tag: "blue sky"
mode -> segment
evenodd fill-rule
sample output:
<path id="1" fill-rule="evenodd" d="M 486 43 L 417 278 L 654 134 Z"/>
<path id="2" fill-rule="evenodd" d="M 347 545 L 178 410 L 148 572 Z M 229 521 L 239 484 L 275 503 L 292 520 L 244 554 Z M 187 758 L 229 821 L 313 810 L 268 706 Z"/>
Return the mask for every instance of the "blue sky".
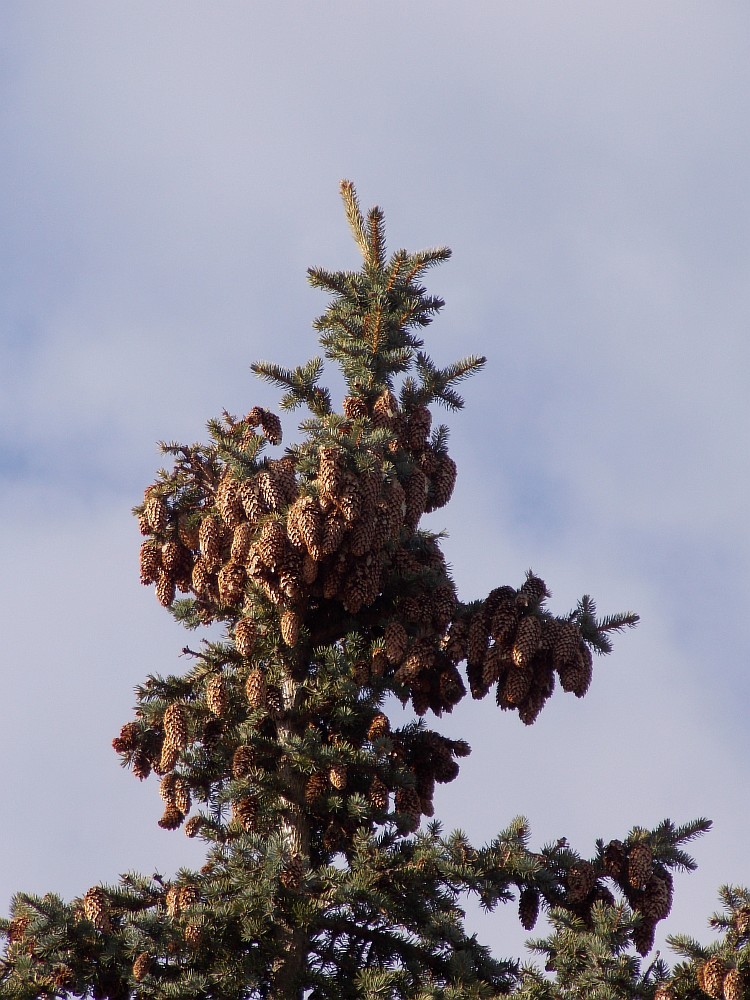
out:
<path id="1" fill-rule="evenodd" d="M 750 644 L 745 619 L 749 594 L 747 399 L 750 238 L 748 8 L 742 3 L 473 2 L 222 4 L 9 1 L 0 8 L 0 159 L 3 225 L 0 246 L 0 454 L 5 680 L 0 737 L 6 777 L 0 903 L 18 889 L 76 894 L 127 869 L 168 871 L 200 860 L 200 846 L 158 829 L 159 792 L 120 770 L 108 743 L 131 713 L 132 689 L 147 673 L 179 671 L 184 635 L 137 580 L 138 531 L 129 511 L 158 466 L 157 439 L 200 440 L 209 416 L 277 400 L 248 370 L 256 358 L 296 364 L 317 351 L 311 324 L 325 300 L 305 285 L 306 266 L 357 266 L 337 194 L 340 177 L 354 179 L 363 204 L 384 206 L 391 249 L 449 244 L 455 256 L 429 278 L 448 306 L 428 333 L 428 348 L 441 364 L 468 353 L 487 354 L 488 368 L 466 386 L 467 410 L 447 417 L 460 478 L 452 504 L 428 520 L 450 534 L 444 546 L 465 600 L 504 583 L 520 584 L 529 565 L 546 579 L 560 614 L 591 592 L 602 611 L 638 610 L 643 623 L 600 662 L 585 702 L 558 693 L 532 730 L 487 704 L 462 704 L 443 729 L 470 735 L 475 752 L 436 804 L 445 821 L 485 841 L 519 812 L 529 816 L 536 845 L 564 834 L 581 853 L 635 825 L 709 815 L 716 829 L 695 847 L 701 870 L 680 878 L 670 927 L 702 936 L 721 881 L 750 882 L 745 845 L 750 814 L 745 791 Z M 517 953 L 524 936 L 509 912 L 479 922 L 499 954 Z"/>

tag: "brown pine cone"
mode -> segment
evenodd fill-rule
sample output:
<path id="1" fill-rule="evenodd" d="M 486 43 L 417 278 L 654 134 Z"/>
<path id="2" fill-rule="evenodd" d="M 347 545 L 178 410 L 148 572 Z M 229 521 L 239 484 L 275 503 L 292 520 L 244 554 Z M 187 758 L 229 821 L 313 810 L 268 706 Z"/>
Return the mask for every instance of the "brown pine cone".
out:
<path id="1" fill-rule="evenodd" d="M 593 866 L 585 860 L 580 860 L 573 864 L 569 870 L 567 876 L 568 898 L 571 903 L 582 903 L 592 892 L 596 886 L 596 875 Z"/>
<path id="2" fill-rule="evenodd" d="M 300 616 L 294 610 L 288 609 L 283 611 L 280 617 L 280 629 L 283 642 L 289 647 L 292 648 L 297 645 L 299 639 L 300 629 Z"/>
<path id="3" fill-rule="evenodd" d="M 133 978 L 137 982 L 141 982 L 150 972 L 152 964 L 152 957 L 146 952 L 141 952 L 136 958 L 133 964 L 132 971 Z"/>
<path id="4" fill-rule="evenodd" d="M 300 888 L 304 875 L 304 865 L 299 855 L 295 855 L 283 866 L 280 876 L 280 881 L 284 888 L 290 891 L 296 891 Z"/>
<path id="5" fill-rule="evenodd" d="M 347 786 L 348 775 L 346 766 L 342 764 L 334 764 L 331 768 L 329 774 L 329 780 L 334 789 L 342 792 Z"/>
<path id="6" fill-rule="evenodd" d="M 702 988 L 705 993 L 716 1000 L 720 1000 L 723 996 L 723 985 L 727 970 L 724 962 L 719 956 L 715 955 L 702 964 L 702 973 L 703 983 Z"/>
<path id="7" fill-rule="evenodd" d="M 243 658 L 247 658 L 251 656 L 255 643 L 257 631 L 254 619 L 247 617 L 239 619 L 235 627 L 234 636 L 235 645 L 238 651 Z"/>
<path id="8" fill-rule="evenodd" d="M 368 729 L 368 739 L 372 742 L 389 734 L 390 730 L 390 723 L 388 717 L 382 713 L 377 713 L 373 718 Z"/>
<path id="9" fill-rule="evenodd" d="M 253 796 L 249 795 L 236 800 L 232 804 L 232 810 L 233 818 L 248 832 L 252 831 L 254 828 L 259 806 L 258 800 Z"/>
<path id="10" fill-rule="evenodd" d="M 160 828 L 168 830 L 173 830 L 178 828 L 182 823 L 184 819 L 184 815 L 176 805 L 172 804 L 167 804 L 162 817 L 157 821 Z"/>
<path id="11" fill-rule="evenodd" d="M 267 702 L 267 684 L 265 675 L 262 669 L 255 667 L 249 671 L 245 686 L 246 696 L 250 707 L 254 709 L 265 709 Z"/>
<path id="12" fill-rule="evenodd" d="M 387 811 L 389 803 L 389 792 L 387 787 L 381 779 L 377 776 L 371 781 L 369 792 L 369 800 L 374 809 L 381 811 Z"/>
<path id="13" fill-rule="evenodd" d="M 532 931 L 538 919 L 540 900 L 539 893 L 535 888 L 527 886 L 521 891 L 519 899 L 519 917 L 521 924 L 526 931 Z"/>
<path id="14" fill-rule="evenodd" d="M 154 540 L 150 539 L 143 542 L 140 549 L 140 580 L 143 585 L 148 585 L 155 582 L 158 578 L 162 565 L 161 547 Z"/>
<path id="15" fill-rule="evenodd" d="M 106 934 L 111 931 L 109 900 L 104 890 L 99 886 L 94 886 L 87 891 L 83 898 L 83 908 L 86 918 L 93 924 L 97 931 Z"/>
<path id="16" fill-rule="evenodd" d="M 406 818 L 409 830 L 415 830 L 419 825 L 421 817 L 421 803 L 420 798 L 415 789 L 401 787 L 396 790 L 395 797 L 395 812 Z"/>
<path id="17" fill-rule="evenodd" d="M 738 968 L 734 967 L 728 971 L 723 981 L 723 1000 L 744 1000 L 744 986 L 742 974 Z"/>
<path id="18" fill-rule="evenodd" d="M 635 889 L 643 889 L 652 874 L 653 854 L 650 845 L 643 841 L 639 841 L 629 849 L 627 861 L 627 873 L 629 885 Z"/>

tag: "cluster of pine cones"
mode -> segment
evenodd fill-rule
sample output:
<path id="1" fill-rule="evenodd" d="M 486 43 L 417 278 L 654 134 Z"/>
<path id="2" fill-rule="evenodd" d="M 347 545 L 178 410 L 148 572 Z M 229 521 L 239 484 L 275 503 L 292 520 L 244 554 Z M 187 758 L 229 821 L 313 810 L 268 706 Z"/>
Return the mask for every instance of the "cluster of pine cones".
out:
<path id="1" fill-rule="evenodd" d="M 653 946 L 656 924 L 668 916 L 672 906 L 673 888 L 672 876 L 665 866 L 655 859 L 653 849 L 645 838 L 627 844 L 613 839 L 605 847 L 599 860 L 594 864 L 585 860 L 578 860 L 569 867 L 565 875 L 565 896 L 559 902 L 590 924 L 592 906 L 599 900 L 613 905 L 615 901 L 613 894 L 600 880 L 609 877 L 623 894 L 631 908 L 642 919 L 632 935 L 634 944 L 640 955 L 646 955 Z"/>
<path id="2" fill-rule="evenodd" d="M 176 465 L 175 472 L 149 487 L 137 512 L 144 539 L 140 557 L 141 581 L 155 586 L 160 603 L 171 606 L 177 590 L 192 594 L 201 621 L 229 621 L 239 662 L 204 675 L 202 696 L 167 706 L 160 726 L 128 723 L 113 744 L 142 779 L 153 769 L 160 775 L 165 810 L 159 825 L 171 830 L 182 824 L 190 809 L 190 788 L 174 769 L 188 742 L 209 742 L 224 730 L 228 714 L 235 723 L 255 712 L 272 719 L 282 711 L 281 691 L 270 683 L 267 664 L 287 659 L 305 672 L 314 647 L 344 638 L 353 618 L 370 651 L 352 666 L 357 683 L 388 685 L 419 714 L 449 712 L 467 693 L 459 667 L 464 660 L 471 694 L 480 699 L 495 687 L 498 704 L 532 724 L 553 691 L 556 674 L 564 690 L 583 696 L 591 682 L 592 656 L 575 623 L 551 617 L 543 605 L 548 593 L 543 581 L 530 574 L 521 588 L 499 587 L 481 602 L 461 607 L 436 537 L 418 530 L 422 515 L 449 502 L 457 469 L 431 428 L 430 410 L 420 404 L 405 413 L 390 390 L 370 401 L 351 395 L 321 433 L 279 459 L 256 460 L 260 442 L 281 443 L 281 425 L 278 416 L 257 406 L 240 422 L 225 414 L 224 449 L 234 460 L 222 460 L 217 449 Z M 431 815 L 434 781 L 451 781 L 459 769 L 452 750 L 442 743 L 421 759 L 405 762 L 405 782 L 372 777 L 367 788 L 357 788 L 377 810 L 387 811 L 390 792 L 406 826 L 415 827 L 422 815 Z M 347 779 L 344 767 L 313 775 L 305 796 L 313 803 L 330 787 L 343 792 Z M 250 794 L 234 805 L 234 823 L 251 830 L 259 807 Z M 185 831 L 194 836 L 198 825 L 190 820 Z M 333 829 L 330 842 L 344 835 Z"/>
<path id="3" fill-rule="evenodd" d="M 700 989 L 713 1000 L 744 1000 L 745 992 L 745 984 L 743 975 L 740 969 L 735 966 L 729 967 L 720 956 L 714 955 L 697 966 L 696 974 Z"/>
<path id="4" fill-rule="evenodd" d="M 374 817 L 381 817 L 389 811 L 393 793 L 393 810 L 406 832 L 418 828 L 422 816 L 434 816 L 433 798 L 436 783 L 448 783 L 457 776 L 459 769 L 456 759 L 467 755 L 471 749 L 463 740 L 452 740 L 431 731 L 421 731 L 406 740 L 398 733 L 392 733 L 389 720 L 384 713 L 378 712 L 372 717 L 366 737 L 376 754 L 376 764 L 365 774 L 361 768 L 351 769 L 347 766 L 345 752 L 326 771 L 316 770 L 306 780 L 304 795 L 306 805 L 315 816 L 324 817 L 328 812 L 328 796 L 335 794 L 343 798 L 351 794 L 360 794 L 368 799 Z M 329 849 L 335 841 L 339 850 L 350 840 L 356 828 L 356 823 L 348 825 L 336 817 L 329 819 L 323 846 Z M 333 750 L 341 743 L 334 737 Z M 337 812 L 345 816 L 346 808 L 339 808 Z"/>

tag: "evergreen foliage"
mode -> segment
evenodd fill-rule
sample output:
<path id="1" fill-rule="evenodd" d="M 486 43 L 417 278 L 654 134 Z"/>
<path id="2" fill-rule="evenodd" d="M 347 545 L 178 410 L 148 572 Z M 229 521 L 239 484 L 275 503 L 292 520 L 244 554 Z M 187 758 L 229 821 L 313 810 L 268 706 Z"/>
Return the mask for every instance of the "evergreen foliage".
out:
<path id="1" fill-rule="evenodd" d="M 588 595 L 568 614 L 554 615 L 545 583 L 530 571 L 518 586 L 500 585 L 481 600 L 460 601 L 436 534 L 420 527 L 421 517 L 449 502 L 456 476 L 445 424 L 432 428 L 432 404 L 460 410 L 459 383 L 484 366 L 485 358 L 469 357 L 439 369 L 419 335 L 444 305 L 420 284 L 425 272 L 451 255 L 446 248 L 387 256 L 381 209 L 362 214 L 352 184 L 341 184 L 346 214 L 364 261 L 360 272 L 310 270 L 310 283 L 330 294 L 331 302 L 315 324 L 326 359 L 338 365 L 348 386 L 341 413 L 334 409 L 319 356 L 292 370 L 264 361 L 252 366 L 256 374 L 283 390 L 282 410 L 308 407 L 302 441 L 277 454 L 283 433 L 279 416 L 256 405 L 241 420 L 228 413 L 209 423 L 210 444 L 163 444 L 169 460 L 136 509 L 142 536 L 140 579 L 187 629 L 220 622 L 224 638 L 183 649 L 190 665 L 182 676 L 150 676 L 136 691 L 135 714 L 112 743 L 122 761 L 140 780 L 156 775 L 164 810 L 158 825 L 204 840 L 207 855 L 200 871 L 182 870 L 168 880 L 127 873 L 117 885 L 95 886 L 71 902 L 19 893 L 1 927 L 7 942 L 0 970 L 0 996 L 22 1000 L 43 997 L 347 1000 L 468 1000 L 514 994 L 523 1000 L 708 997 L 740 1000 L 749 959 L 750 893 L 726 886 L 713 924 L 723 936 L 708 950 L 686 937 L 670 939 L 681 960 L 673 970 L 651 954 L 655 927 L 671 910 L 672 872 L 695 867 L 684 846 L 709 827 L 708 821 L 631 830 L 623 841 L 597 842 L 591 858 L 579 854 L 563 839 L 534 852 L 525 820 L 517 817 L 487 845 L 475 847 L 461 830 L 446 834 L 433 816 L 434 785 L 454 781 L 470 746 L 428 726 L 465 698 L 493 695 L 499 707 L 532 725 L 556 687 L 583 698 L 592 679 L 594 655 L 611 651 L 611 634 L 638 622 L 634 613 L 599 616 Z M 496 956 L 465 930 L 463 905 L 471 895 L 487 910 L 518 899 L 520 922 L 531 932 L 541 909 L 549 916 L 551 932 L 531 945 L 542 966 Z M 388 715 L 395 696 L 414 716 L 396 727 Z"/>

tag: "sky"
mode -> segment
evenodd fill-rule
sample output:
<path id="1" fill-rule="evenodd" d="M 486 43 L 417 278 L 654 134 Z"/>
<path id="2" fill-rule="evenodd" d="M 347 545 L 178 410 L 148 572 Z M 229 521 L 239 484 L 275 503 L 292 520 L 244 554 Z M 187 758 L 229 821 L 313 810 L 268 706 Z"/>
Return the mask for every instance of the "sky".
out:
<path id="1" fill-rule="evenodd" d="M 294 366 L 318 352 L 312 324 L 326 300 L 306 284 L 307 266 L 358 267 L 338 195 L 340 178 L 354 180 L 362 203 L 385 209 L 390 250 L 448 244 L 455 256 L 427 278 L 447 306 L 426 334 L 427 348 L 440 365 L 470 353 L 487 355 L 487 369 L 465 385 L 466 410 L 445 416 L 460 474 L 452 503 L 423 522 L 449 534 L 443 546 L 463 600 L 477 599 L 499 584 L 520 585 L 530 566 L 548 582 L 553 612 L 564 615 L 584 592 L 594 595 L 601 613 L 636 610 L 643 621 L 595 665 L 593 688 L 582 702 L 559 691 L 530 729 L 487 702 L 464 702 L 436 728 L 473 743 L 459 779 L 436 795 L 437 816 L 483 844 L 519 813 L 527 816 L 537 848 L 564 835 L 583 856 L 633 827 L 708 816 L 715 828 L 693 848 L 700 870 L 677 877 L 675 910 L 662 929 L 712 939 L 706 925 L 721 883 L 748 884 L 746 764 L 750 747 L 748 448 L 750 176 L 750 10 L 744 2 L 541 0 L 286 3 L 8 0 L 0 6 L 0 521 L 4 570 L 0 590 L 4 667 L 0 744 L 4 781 L 0 849 L 0 911 L 18 890 L 75 896 L 128 870 L 167 873 L 201 862 L 202 846 L 158 827 L 159 789 L 121 769 L 109 743 L 132 713 L 133 689 L 149 673 L 180 673 L 186 635 L 138 581 L 139 532 L 130 511 L 161 464 L 157 440 L 203 441 L 209 417 L 278 403 L 276 391 L 253 378 L 248 365 L 260 358 Z M 487 918 L 470 909 L 469 919 L 500 957 L 520 954 L 525 937 L 511 906 Z"/>

